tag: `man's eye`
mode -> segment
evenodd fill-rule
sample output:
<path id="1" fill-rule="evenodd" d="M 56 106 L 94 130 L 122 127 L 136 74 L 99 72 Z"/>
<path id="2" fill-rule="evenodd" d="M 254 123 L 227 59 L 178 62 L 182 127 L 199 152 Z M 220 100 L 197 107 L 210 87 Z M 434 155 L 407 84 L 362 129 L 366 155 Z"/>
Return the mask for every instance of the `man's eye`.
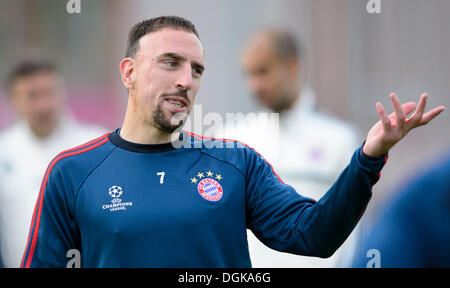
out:
<path id="1" fill-rule="evenodd" d="M 198 75 L 202 75 L 202 70 L 197 68 L 193 68 L 192 71 L 194 74 Z"/>
<path id="2" fill-rule="evenodd" d="M 165 61 L 164 64 L 169 67 L 174 68 L 177 66 L 177 63 L 173 61 Z"/>

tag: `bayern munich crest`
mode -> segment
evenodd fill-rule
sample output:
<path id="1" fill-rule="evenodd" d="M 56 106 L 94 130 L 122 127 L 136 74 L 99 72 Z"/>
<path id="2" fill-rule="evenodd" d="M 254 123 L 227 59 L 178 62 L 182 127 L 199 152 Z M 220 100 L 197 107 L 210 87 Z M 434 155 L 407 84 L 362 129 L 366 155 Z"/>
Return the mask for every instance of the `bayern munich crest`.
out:
<path id="1" fill-rule="evenodd" d="M 201 180 L 198 185 L 197 187 L 198 191 L 203 198 L 210 201 L 217 201 L 221 199 L 223 195 L 223 190 L 220 184 L 215 180 L 211 178 L 206 178 L 202 180 Z"/>
<path id="2" fill-rule="evenodd" d="M 206 173 L 206 178 L 203 173 L 199 172 L 194 178 L 191 178 L 191 183 L 197 184 L 197 190 L 200 195 L 206 200 L 215 202 L 220 200 L 223 195 L 223 189 L 219 181 L 223 179 L 221 175 L 209 171 L 204 173 Z"/>

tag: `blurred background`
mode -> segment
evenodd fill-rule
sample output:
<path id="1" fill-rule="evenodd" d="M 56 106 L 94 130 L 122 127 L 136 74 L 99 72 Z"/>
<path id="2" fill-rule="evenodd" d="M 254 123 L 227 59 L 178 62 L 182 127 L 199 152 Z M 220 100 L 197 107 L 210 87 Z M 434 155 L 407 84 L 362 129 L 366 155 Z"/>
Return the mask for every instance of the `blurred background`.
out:
<path id="1" fill-rule="evenodd" d="M 381 14 L 369 14 L 366 9 L 367 0 L 361 0 L 181 0 L 81 0 L 81 13 L 69 14 L 66 10 L 67 0 L 0 0 L 0 78 L 3 82 L 12 66 L 25 56 L 40 55 L 54 60 L 63 71 L 70 110 L 79 121 L 100 125 L 112 130 L 122 125 L 128 95 L 120 80 L 119 63 L 125 52 L 127 34 L 132 25 L 141 20 L 162 15 L 176 15 L 188 18 L 196 25 L 205 49 L 206 70 L 196 102 L 203 105 L 203 113 L 217 112 L 223 115 L 227 112 L 252 112 L 260 108 L 246 87 L 244 74 L 240 63 L 243 45 L 250 35 L 260 28 L 274 26 L 287 28 L 303 43 L 307 65 L 303 62 L 302 76 L 316 91 L 318 108 L 356 126 L 360 133 L 362 142 L 370 127 L 378 120 L 374 104 L 379 101 L 392 112 L 388 94 L 394 91 L 402 102 L 417 101 L 423 92 L 429 93 L 428 109 L 442 104 L 450 109 L 450 35 L 449 0 L 381 0 Z M 362 220 L 369 220 L 377 214 L 379 205 L 393 197 L 409 178 L 441 155 L 450 143 L 449 123 L 450 113 L 446 111 L 426 127 L 417 129 L 391 151 L 389 160 L 382 172 L 382 179 L 374 188 L 374 196 Z M 15 120 L 3 84 L 0 88 L 0 130 Z"/>

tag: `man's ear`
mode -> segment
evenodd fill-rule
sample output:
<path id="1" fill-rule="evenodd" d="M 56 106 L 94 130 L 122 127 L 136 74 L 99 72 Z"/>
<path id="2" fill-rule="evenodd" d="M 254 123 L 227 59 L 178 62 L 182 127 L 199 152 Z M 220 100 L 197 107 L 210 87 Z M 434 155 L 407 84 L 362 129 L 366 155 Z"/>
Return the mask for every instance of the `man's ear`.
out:
<path id="1" fill-rule="evenodd" d="M 124 58 L 120 63 L 120 69 L 122 81 L 124 85 L 127 89 L 134 89 L 134 83 L 136 79 L 135 63 L 134 59 L 130 58 Z"/>

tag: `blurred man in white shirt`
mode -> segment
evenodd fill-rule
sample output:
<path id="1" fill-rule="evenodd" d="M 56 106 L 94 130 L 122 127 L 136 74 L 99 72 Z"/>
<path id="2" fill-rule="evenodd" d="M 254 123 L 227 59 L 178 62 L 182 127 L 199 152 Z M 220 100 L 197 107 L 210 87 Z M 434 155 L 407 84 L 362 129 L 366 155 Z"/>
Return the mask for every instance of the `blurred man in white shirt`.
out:
<path id="1" fill-rule="evenodd" d="M 33 60 L 22 62 L 15 67 L 8 78 L 7 87 L 12 106 L 18 116 L 15 123 L 0 133 L 0 253 L 4 267 L 19 267 L 26 244 L 28 232 L 34 207 L 45 168 L 57 153 L 96 138 L 106 131 L 103 128 L 78 124 L 65 110 L 65 100 L 63 82 L 62 78 L 55 65 L 45 60 Z"/>
<path id="2" fill-rule="evenodd" d="M 268 116 L 246 117 L 243 121 L 232 123 L 227 122 L 226 128 L 216 136 L 235 139 L 242 141 L 262 154 L 274 167 L 282 179 L 291 185 L 302 195 L 317 199 L 323 196 L 349 162 L 352 154 L 359 144 L 359 137 L 355 130 L 344 122 L 316 111 L 314 93 L 310 87 L 301 87 L 299 49 L 293 37 L 284 30 L 268 29 L 255 34 L 247 44 L 243 57 L 243 65 L 248 78 L 248 87 L 268 113 L 272 112 L 279 113 L 279 118 Z M 273 250 L 265 246 L 249 231 L 248 238 L 250 253 L 253 267 L 340 267 L 349 265 L 356 245 L 357 234 L 359 230 L 358 226 L 343 245 L 332 257 L 325 259 L 292 255 Z"/>

